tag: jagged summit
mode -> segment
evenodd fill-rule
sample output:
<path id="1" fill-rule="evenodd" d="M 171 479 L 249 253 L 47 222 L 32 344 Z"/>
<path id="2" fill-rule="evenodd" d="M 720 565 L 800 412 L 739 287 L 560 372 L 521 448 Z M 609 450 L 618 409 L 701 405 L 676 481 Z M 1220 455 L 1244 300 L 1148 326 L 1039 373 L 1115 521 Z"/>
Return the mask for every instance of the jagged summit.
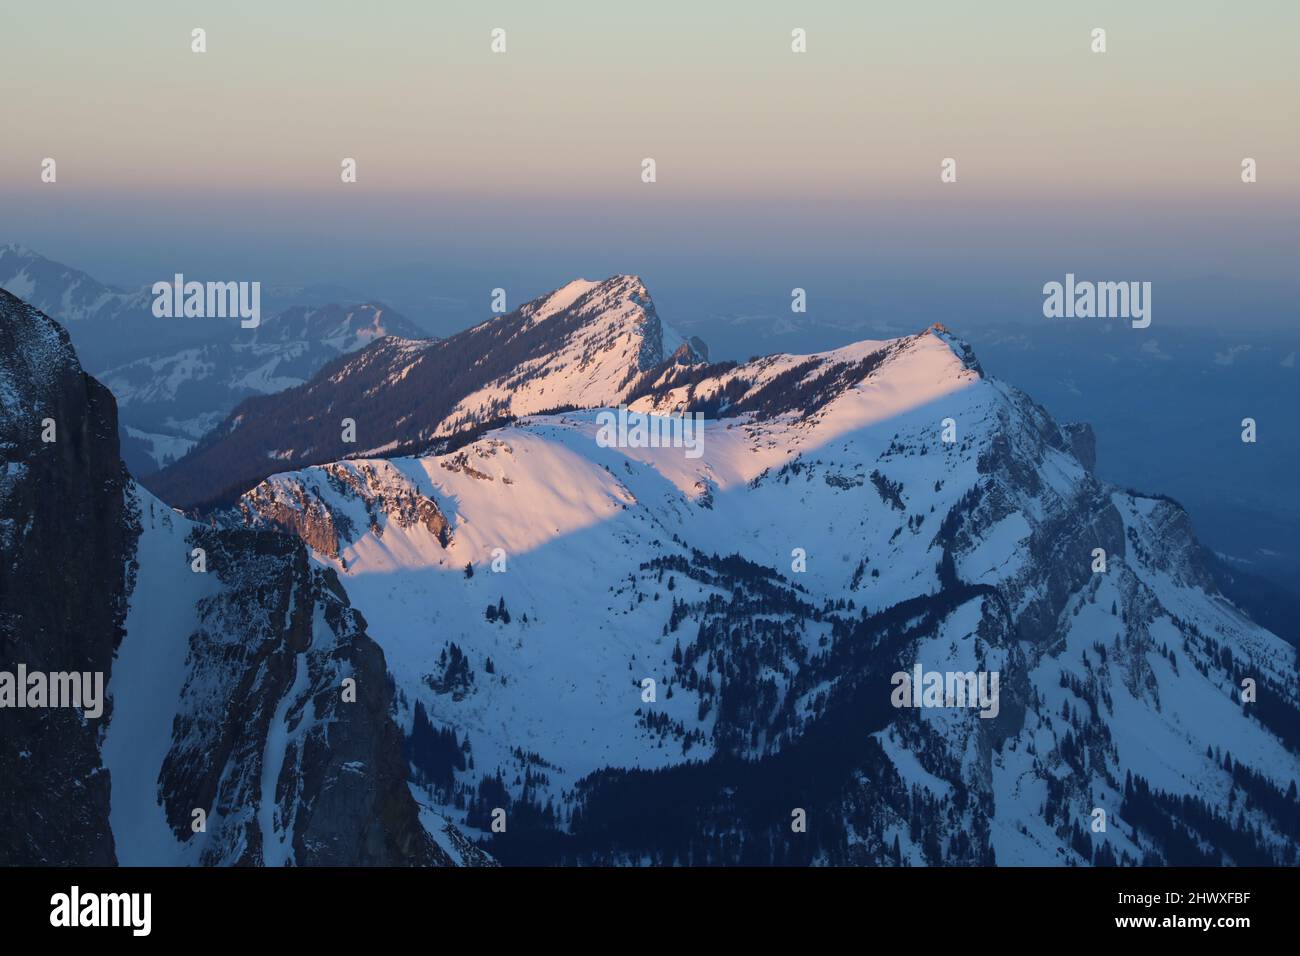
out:
<path id="1" fill-rule="evenodd" d="M 615 336 L 625 331 L 640 337 L 642 344 L 637 353 L 639 369 L 650 368 L 679 353 L 689 361 L 704 361 L 707 357 L 707 347 L 697 340 L 689 341 L 661 321 L 644 282 L 638 275 L 618 274 L 601 281 L 577 279 L 524 305 L 518 313 L 533 323 L 543 322 L 562 314 L 589 325 L 592 333 L 601 330 Z"/>
<path id="2" fill-rule="evenodd" d="M 984 372 L 970 344 L 952 333 L 946 326 L 941 323 L 936 322 L 929 327 L 924 334 L 931 335 L 949 345 L 965 367 L 983 378 Z"/>

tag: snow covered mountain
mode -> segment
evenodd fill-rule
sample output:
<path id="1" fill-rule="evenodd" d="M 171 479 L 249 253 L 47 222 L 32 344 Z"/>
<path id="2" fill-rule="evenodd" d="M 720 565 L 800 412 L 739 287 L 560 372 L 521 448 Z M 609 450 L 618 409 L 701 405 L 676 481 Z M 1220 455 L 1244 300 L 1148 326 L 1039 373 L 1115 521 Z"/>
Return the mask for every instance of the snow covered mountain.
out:
<path id="1" fill-rule="evenodd" d="M 145 475 L 182 456 L 245 397 L 281 391 L 304 383 L 329 361 L 389 335 L 421 339 L 425 334 L 412 322 L 382 304 L 290 306 L 266 316 L 256 329 L 242 329 L 237 323 L 192 319 L 161 319 L 154 316 L 150 291 L 123 292 L 18 245 L 0 246 L 0 286 L 66 325 L 83 364 L 110 389 L 117 401 L 123 428 L 123 453 L 134 475 Z"/>
<path id="2" fill-rule="evenodd" d="M 133 483 L 120 458 L 115 403 L 106 388 L 82 371 L 66 331 L 37 310 L 0 290 L 0 731 L 0 864 L 438 864 L 486 862 L 486 858 L 434 811 L 415 804 L 406 786 L 401 736 L 390 717 L 392 690 L 384 658 L 332 572 L 310 562 L 305 548 L 285 535 L 212 529 L 186 521 Z M 102 689 L 95 706 L 63 706 L 46 697 L 68 675 L 84 675 Z"/>
<path id="3" fill-rule="evenodd" d="M 1114 488 L 1096 478 L 1091 430 L 1058 424 L 1016 388 L 985 377 L 969 346 L 938 326 L 917 335 L 807 356 L 778 355 L 737 366 L 640 361 L 635 339 L 595 336 L 582 362 L 529 355 L 540 374 L 516 374 L 515 389 L 480 387 L 464 411 L 522 415 L 443 451 L 344 460 L 274 475 L 242 496 L 227 522 L 296 533 L 338 578 L 385 654 L 397 687 L 398 719 L 408 735 L 412 793 L 469 831 L 489 835 L 494 811 L 505 810 L 507 832 L 491 834 L 493 854 L 505 862 L 746 862 L 882 864 L 1295 863 L 1300 840 L 1300 709 L 1296 649 L 1252 622 L 1217 591 L 1185 512 L 1170 499 Z M 583 397 L 577 381 L 590 381 L 599 401 L 658 416 L 705 413 L 700 456 L 679 447 L 630 447 L 601 440 L 609 421 L 598 409 L 533 414 Z M 380 369 L 365 379 L 369 402 L 385 409 L 440 347 L 387 344 L 357 355 Z M 996 703 L 982 710 L 939 699 L 898 697 L 896 674 L 997 675 Z M 503 347 L 592 294 L 571 288 L 515 320 Z M 310 386 L 328 395 L 346 379 L 344 364 Z M 392 433 L 366 434 L 361 447 L 400 446 Z"/>
<path id="4" fill-rule="evenodd" d="M 304 387 L 244 402 L 187 456 L 146 481 L 152 491 L 175 506 L 187 508 L 234 497 L 275 471 L 362 454 L 419 448 L 518 416 L 548 410 L 618 404 L 640 376 L 670 359 L 677 363 L 700 363 L 708 354 L 700 340 L 684 340 L 661 321 L 643 283 L 636 276 L 619 275 L 598 283 L 579 279 L 516 310 L 441 341 L 411 341 L 393 337 L 331 363 Z M 343 419 L 354 421 L 354 434 L 348 434 Z"/>
<path id="5" fill-rule="evenodd" d="M 489 863 L 502 863 L 1157 864 L 1295 864 L 1300 843 L 1300 693 L 1296 650 L 1224 598 L 1184 511 L 1170 499 L 1115 487 L 1097 478 L 1091 429 L 1055 421 L 1021 391 L 986 376 L 971 347 L 941 327 L 821 353 L 718 364 L 664 326 L 639 279 L 578 282 L 440 343 L 387 337 L 333 361 L 303 387 L 243 403 L 214 436 L 162 476 L 196 502 L 238 489 L 204 524 L 187 520 L 134 483 L 120 463 L 113 397 L 78 366 L 65 333 L 39 313 L 0 292 L 0 669 L 103 670 L 111 700 L 102 720 L 55 709 L 0 709 L 0 856 L 5 861 L 223 863 Z M 353 418 L 357 442 L 339 442 L 341 419 Z"/>

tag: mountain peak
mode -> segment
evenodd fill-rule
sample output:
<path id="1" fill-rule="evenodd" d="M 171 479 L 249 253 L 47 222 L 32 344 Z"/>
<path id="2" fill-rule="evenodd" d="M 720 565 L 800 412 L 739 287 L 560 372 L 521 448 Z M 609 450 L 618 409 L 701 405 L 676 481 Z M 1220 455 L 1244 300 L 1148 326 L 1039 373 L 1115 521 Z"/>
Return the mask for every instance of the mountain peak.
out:
<path id="1" fill-rule="evenodd" d="M 579 278 L 528 304 L 535 307 L 531 315 L 535 319 L 543 319 L 562 312 L 600 283 L 583 278 Z"/>
<path id="2" fill-rule="evenodd" d="M 542 321 L 563 313 L 575 307 L 581 312 L 605 312 L 612 305 L 624 302 L 653 312 L 653 304 L 642 280 L 638 276 L 627 274 L 617 274 L 602 280 L 596 281 L 578 278 L 524 305 L 520 311 L 533 321 Z"/>
<path id="3" fill-rule="evenodd" d="M 635 348 L 634 372 L 643 372 L 658 365 L 687 347 L 686 355 L 696 362 L 708 353 L 690 345 L 684 337 L 663 323 L 643 280 L 635 274 L 616 274 L 600 281 L 577 279 L 525 304 L 519 311 L 530 329 L 540 323 L 561 319 L 551 351 L 553 359 L 567 357 L 583 371 L 594 365 L 605 367 L 623 381 L 628 370 L 627 356 L 630 348 Z"/>
<path id="4" fill-rule="evenodd" d="M 935 322 L 923 332 L 920 336 L 931 336 L 943 342 L 948 346 L 961 362 L 964 368 L 974 372 L 981 378 L 985 377 L 983 369 L 970 344 L 965 340 L 955 335 L 942 323 Z"/>

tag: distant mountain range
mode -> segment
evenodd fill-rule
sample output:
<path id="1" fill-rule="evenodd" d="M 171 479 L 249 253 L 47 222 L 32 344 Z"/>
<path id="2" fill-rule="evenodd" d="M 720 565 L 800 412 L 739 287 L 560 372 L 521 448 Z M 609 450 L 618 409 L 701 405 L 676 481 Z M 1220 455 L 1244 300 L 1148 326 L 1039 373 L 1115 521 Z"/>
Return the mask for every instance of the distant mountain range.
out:
<path id="1" fill-rule="evenodd" d="M 81 272 L 51 261 L 26 248 L 12 245 L 0 246 L 0 286 L 65 324 L 86 367 L 112 390 L 120 409 L 124 457 L 136 476 L 148 474 L 180 457 L 247 396 L 265 394 L 302 384 L 330 360 L 389 334 L 421 339 L 425 333 L 407 319 L 379 303 L 292 305 L 265 317 L 258 328 L 244 329 L 235 321 L 200 319 L 160 319 L 153 316 L 150 290 L 126 292 L 105 285 Z"/>

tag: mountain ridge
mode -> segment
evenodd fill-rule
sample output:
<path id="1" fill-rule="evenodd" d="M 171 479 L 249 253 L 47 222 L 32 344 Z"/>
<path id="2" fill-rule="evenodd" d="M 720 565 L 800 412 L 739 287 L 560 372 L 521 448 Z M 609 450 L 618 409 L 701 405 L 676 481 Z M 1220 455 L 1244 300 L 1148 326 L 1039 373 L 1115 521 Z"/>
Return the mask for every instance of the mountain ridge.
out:
<path id="1" fill-rule="evenodd" d="M 650 394 L 658 396 L 648 407 L 715 414 L 729 407 L 728 388 L 755 392 L 757 383 L 771 383 L 769 395 L 752 397 L 749 410 L 769 414 L 777 408 L 831 399 L 887 357 L 884 352 L 918 336 L 879 342 L 866 341 L 809 356 L 774 355 L 744 363 L 709 364 L 704 343 L 687 341 L 662 323 L 642 282 L 637 276 L 621 275 L 596 283 L 579 279 L 527 303 L 513 313 L 488 320 L 429 348 L 393 341 L 335 361 L 302 388 L 242 405 L 184 459 L 147 480 L 152 490 L 180 508 L 227 507 L 244 490 L 278 470 L 267 461 L 293 466 L 378 454 L 393 455 L 436 446 L 450 447 L 482 430 L 528 414 L 629 403 L 641 408 Z M 946 345 L 964 370 L 983 375 L 968 345 L 937 326 L 923 332 Z M 348 447 L 343 436 L 343 418 L 354 420 L 361 450 Z M 693 406 L 701 382 L 710 382 L 717 391 Z M 803 393 L 786 390 L 797 376 L 804 376 Z M 805 374 L 817 366 L 821 379 L 811 382 Z M 338 426 L 323 417 L 322 408 L 338 416 Z"/>
<path id="2" fill-rule="evenodd" d="M 268 459 L 294 465 L 339 458 L 369 450 L 428 444 L 520 415 L 581 404 L 615 402 L 625 395 L 634 378 L 667 361 L 698 363 L 701 350 L 664 325 L 639 277 L 618 274 L 600 282 L 577 281 L 426 347 L 403 342 L 378 343 L 327 364 L 309 383 L 280 395 L 246 401 L 186 457 L 148 480 L 152 491 L 186 509 L 241 492 L 277 469 L 266 466 Z M 356 450 L 343 439 L 343 418 L 356 422 Z M 327 422 L 322 413 L 338 416 Z"/>

